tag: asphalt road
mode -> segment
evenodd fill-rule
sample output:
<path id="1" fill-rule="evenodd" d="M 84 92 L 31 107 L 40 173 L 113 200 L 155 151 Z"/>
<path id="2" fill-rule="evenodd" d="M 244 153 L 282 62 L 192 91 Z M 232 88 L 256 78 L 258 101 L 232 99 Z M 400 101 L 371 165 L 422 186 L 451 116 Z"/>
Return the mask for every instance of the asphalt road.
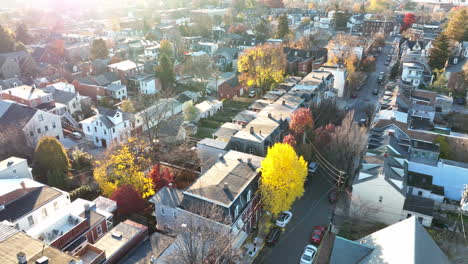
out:
<path id="1" fill-rule="evenodd" d="M 332 187 L 332 185 L 328 178 L 319 173 L 314 175 L 310 175 L 305 185 L 305 192 L 304 196 L 294 203 L 292 210 L 293 217 L 286 227 L 285 231 L 281 235 L 278 243 L 272 248 L 265 247 L 260 254 L 253 263 L 283 264 L 288 263 L 299 263 L 304 247 L 309 244 L 314 225 L 322 225 L 326 226 L 330 223 L 331 210 L 332 208 L 328 201 L 327 194 Z"/>
<path id="2" fill-rule="evenodd" d="M 351 97 L 348 101 L 347 105 L 350 109 L 354 109 L 355 113 L 355 121 L 358 121 L 362 118 L 366 117 L 365 110 L 370 103 L 376 108 L 378 100 L 382 94 L 384 89 L 384 85 L 380 85 L 377 83 L 377 79 L 380 72 L 389 72 L 388 66 L 384 65 L 386 57 L 387 57 L 390 51 L 393 38 L 387 39 L 386 46 L 382 50 L 381 54 L 377 57 L 376 66 L 376 70 L 369 74 L 367 83 L 357 92 L 357 98 L 353 99 Z M 379 95 L 373 95 L 372 92 L 374 88 L 379 88 Z"/>

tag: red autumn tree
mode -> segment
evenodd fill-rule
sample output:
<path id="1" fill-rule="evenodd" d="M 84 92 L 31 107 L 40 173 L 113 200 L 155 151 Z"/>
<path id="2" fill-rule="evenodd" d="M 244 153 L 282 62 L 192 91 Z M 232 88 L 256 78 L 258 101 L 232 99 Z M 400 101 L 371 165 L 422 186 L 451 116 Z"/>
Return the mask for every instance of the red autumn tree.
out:
<path id="1" fill-rule="evenodd" d="M 283 139 L 283 143 L 285 143 L 291 145 L 292 147 L 296 146 L 297 143 L 296 140 L 294 136 L 290 134 L 286 135 Z"/>
<path id="2" fill-rule="evenodd" d="M 156 192 L 163 188 L 164 186 L 168 186 L 171 182 L 173 187 L 175 187 L 175 178 L 168 168 L 161 169 L 160 164 L 155 164 L 157 165 L 154 165 L 149 175 L 149 177 L 152 181 L 154 188 Z"/>
<path id="3" fill-rule="evenodd" d="M 112 194 L 110 198 L 111 199 L 117 202 L 118 211 L 120 214 L 127 215 L 134 213 L 140 213 L 144 211 L 145 207 L 145 203 L 144 199 L 142 199 L 140 194 L 129 184 L 124 184 L 117 188 Z"/>
<path id="4" fill-rule="evenodd" d="M 306 130 L 308 128 L 312 128 L 314 125 L 314 123 L 312 115 L 309 108 L 299 108 L 291 115 L 291 119 L 289 127 L 291 131 L 295 133 L 296 135 L 303 134 Z"/>
<path id="5" fill-rule="evenodd" d="M 416 17 L 415 17 L 414 13 L 406 13 L 403 20 L 403 24 L 400 29 L 401 31 L 402 32 L 410 28 L 415 21 L 416 21 Z"/>
<path id="6" fill-rule="evenodd" d="M 231 25 L 228 30 L 229 33 L 233 33 L 242 34 L 246 32 L 247 30 L 247 26 L 243 24 L 239 23 L 237 24 Z"/>
<path id="7" fill-rule="evenodd" d="M 332 135 L 335 129 L 335 125 L 331 124 L 327 124 L 326 126 L 320 127 L 314 130 L 314 138 L 315 146 L 319 149 L 321 150 L 330 143 Z"/>

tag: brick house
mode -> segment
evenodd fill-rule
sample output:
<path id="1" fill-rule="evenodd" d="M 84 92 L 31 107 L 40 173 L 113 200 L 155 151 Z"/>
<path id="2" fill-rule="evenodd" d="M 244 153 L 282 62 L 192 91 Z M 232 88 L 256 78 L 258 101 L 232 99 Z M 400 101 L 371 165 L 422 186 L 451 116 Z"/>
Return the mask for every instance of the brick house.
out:
<path id="1" fill-rule="evenodd" d="M 239 81 L 238 76 L 234 76 L 233 78 L 227 80 L 218 86 L 218 98 L 221 99 L 231 99 L 236 96 L 239 97 L 244 95 L 244 88 Z"/>

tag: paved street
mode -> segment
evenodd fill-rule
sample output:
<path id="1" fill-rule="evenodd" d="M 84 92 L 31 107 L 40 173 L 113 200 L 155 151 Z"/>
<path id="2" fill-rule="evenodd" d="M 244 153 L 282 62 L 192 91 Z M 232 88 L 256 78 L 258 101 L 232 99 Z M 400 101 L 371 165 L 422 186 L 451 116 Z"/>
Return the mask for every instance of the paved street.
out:
<path id="1" fill-rule="evenodd" d="M 357 93 L 357 98 L 353 99 L 349 99 L 347 104 L 350 108 L 355 110 L 355 120 L 359 121 L 360 119 L 365 117 L 365 110 L 368 104 L 372 104 L 375 106 L 381 96 L 384 89 L 384 86 L 377 83 L 378 74 L 381 72 L 387 73 L 389 71 L 388 66 L 384 65 L 385 60 L 388 55 L 390 51 L 392 42 L 394 38 L 387 39 L 386 45 L 383 49 L 381 53 L 377 58 L 376 66 L 376 70 L 369 75 L 367 83 Z M 372 90 L 377 87 L 380 91 L 379 95 L 373 95 Z"/>
<path id="2" fill-rule="evenodd" d="M 256 258 L 254 263 L 282 264 L 287 263 L 298 263 L 303 250 L 306 245 L 310 243 L 310 238 L 312 231 L 314 225 L 321 225 L 328 226 L 331 213 L 331 207 L 327 198 L 327 192 L 331 189 L 332 185 L 325 176 L 318 174 L 310 177 L 306 183 L 304 196 L 299 200 L 295 202 L 292 209 L 293 217 L 291 221 L 286 227 L 286 229 L 282 234 L 277 245 L 272 248 L 265 247 L 258 257 Z"/>

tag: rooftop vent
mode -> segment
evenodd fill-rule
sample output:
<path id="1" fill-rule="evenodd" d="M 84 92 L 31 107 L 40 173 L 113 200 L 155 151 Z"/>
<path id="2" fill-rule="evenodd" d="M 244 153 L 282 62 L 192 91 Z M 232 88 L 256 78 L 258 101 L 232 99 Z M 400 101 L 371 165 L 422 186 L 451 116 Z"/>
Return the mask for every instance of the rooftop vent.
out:
<path id="1" fill-rule="evenodd" d="M 115 231 L 111 233 L 112 237 L 116 239 L 121 239 L 123 235 L 122 234 L 121 232 L 117 232 Z"/>
<path id="2" fill-rule="evenodd" d="M 226 182 L 224 182 L 224 187 L 222 187 L 226 190 L 229 190 L 229 184 Z"/>
<path id="3" fill-rule="evenodd" d="M 282 102 L 282 105 L 285 105 L 286 103 L 286 101 L 284 99 Z"/>
<path id="4" fill-rule="evenodd" d="M 254 134 L 254 128 L 252 125 L 250 128 L 250 133 L 253 134 Z"/>
<path id="5" fill-rule="evenodd" d="M 36 264 L 48 264 L 49 262 L 49 258 L 46 256 L 42 256 L 42 257 L 36 260 Z"/>
<path id="6" fill-rule="evenodd" d="M 9 167 L 15 163 L 12 161 L 8 161 L 7 166 L 8 167 Z"/>
<path id="7" fill-rule="evenodd" d="M 23 252 L 21 251 L 17 253 L 17 259 L 19 264 L 26 264 L 27 262 L 26 254 Z"/>

